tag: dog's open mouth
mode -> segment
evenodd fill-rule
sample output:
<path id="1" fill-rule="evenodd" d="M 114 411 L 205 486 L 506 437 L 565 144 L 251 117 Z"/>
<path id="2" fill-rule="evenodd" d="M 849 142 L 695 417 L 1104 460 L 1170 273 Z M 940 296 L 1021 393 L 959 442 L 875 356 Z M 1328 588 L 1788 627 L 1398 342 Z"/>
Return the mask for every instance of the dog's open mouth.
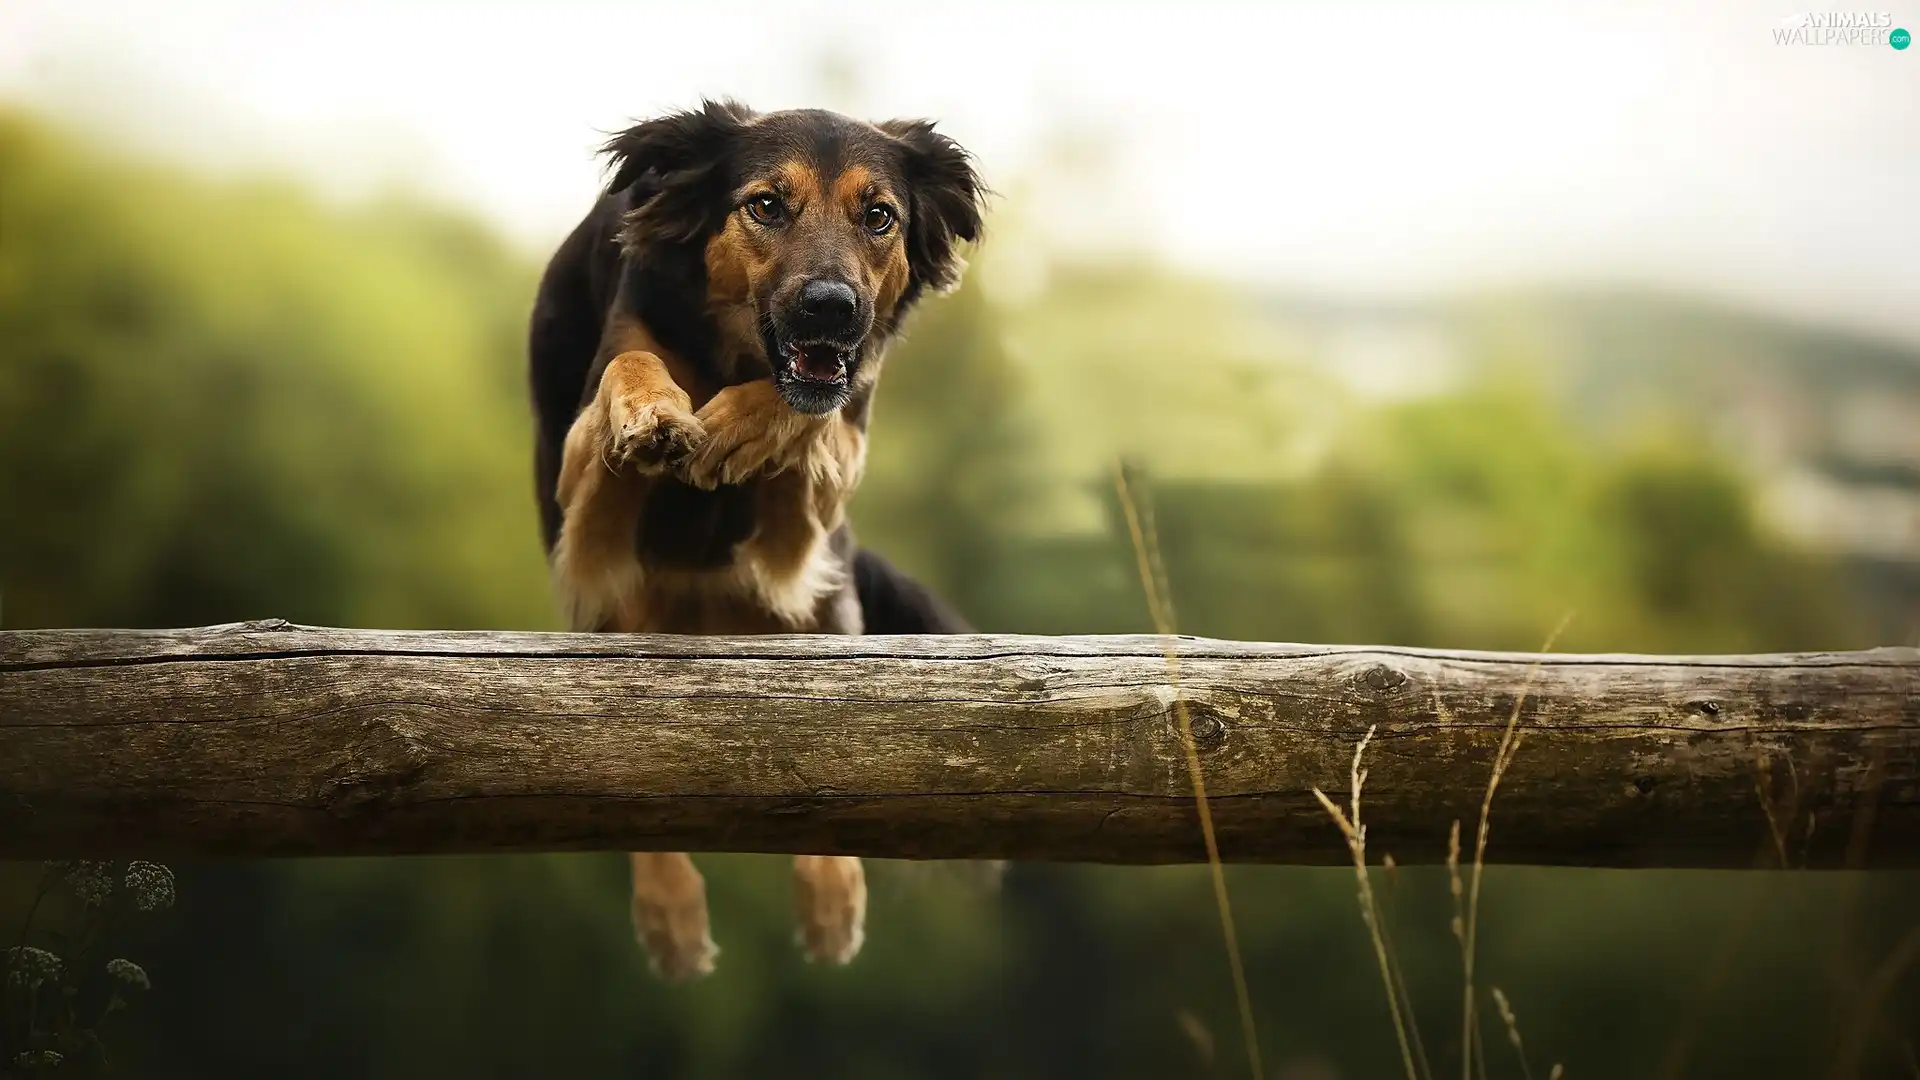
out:
<path id="1" fill-rule="evenodd" d="M 776 351 L 779 360 L 775 365 L 775 384 L 789 405 L 797 411 L 821 416 L 845 405 L 851 396 L 851 371 L 857 364 L 858 347 L 836 342 L 785 342 Z"/>
<path id="2" fill-rule="evenodd" d="M 783 351 L 786 365 L 795 377 L 817 383 L 845 382 L 853 354 L 851 350 L 829 342 L 809 343 L 787 343 Z"/>

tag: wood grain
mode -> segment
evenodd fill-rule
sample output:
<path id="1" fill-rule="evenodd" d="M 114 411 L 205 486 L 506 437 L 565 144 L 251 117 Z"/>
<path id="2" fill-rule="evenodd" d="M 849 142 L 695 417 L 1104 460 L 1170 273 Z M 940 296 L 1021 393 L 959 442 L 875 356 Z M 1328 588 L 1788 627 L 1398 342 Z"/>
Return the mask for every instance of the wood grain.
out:
<path id="1" fill-rule="evenodd" d="M 1371 850 L 1407 863 L 1437 861 L 1452 819 L 1474 820 L 1494 751 L 1517 699 L 1526 740 L 1499 793 L 1490 854 L 1496 861 L 1641 867 L 1804 866 L 1920 866 L 1920 650 L 1714 657 L 1504 654 L 1132 637 L 711 637 L 340 630 L 265 621 L 183 631 L 0 631 L 0 858 L 142 854 L 259 856 L 650 849 L 830 853 L 924 859 L 999 858 L 1151 863 L 1204 859 L 1169 679 L 1171 646 L 1228 860 L 1338 864 L 1347 851 L 1310 789 L 1344 797 L 1354 743 L 1375 724 L 1365 807 Z"/>

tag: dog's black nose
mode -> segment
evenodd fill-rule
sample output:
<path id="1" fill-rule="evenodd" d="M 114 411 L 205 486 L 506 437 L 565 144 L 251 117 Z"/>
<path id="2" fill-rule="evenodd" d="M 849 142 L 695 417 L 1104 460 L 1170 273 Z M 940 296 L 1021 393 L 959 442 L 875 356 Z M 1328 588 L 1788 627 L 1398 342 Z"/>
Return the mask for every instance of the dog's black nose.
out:
<path id="1" fill-rule="evenodd" d="M 851 327 L 855 321 L 858 310 L 858 300 L 852 287 L 845 282 L 822 278 L 807 282 L 802 288 L 799 299 L 800 314 L 813 332 L 825 335 L 839 333 Z"/>

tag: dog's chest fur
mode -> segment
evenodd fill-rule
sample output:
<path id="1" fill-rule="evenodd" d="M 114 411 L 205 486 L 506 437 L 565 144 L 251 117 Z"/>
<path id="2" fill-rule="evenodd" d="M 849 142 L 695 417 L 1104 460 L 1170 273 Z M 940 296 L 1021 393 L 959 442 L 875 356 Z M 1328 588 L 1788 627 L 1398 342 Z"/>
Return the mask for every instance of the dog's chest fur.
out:
<path id="1" fill-rule="evenodd" d="M 579 481 L 602 488 L 582 504 L 591 512 L 569 523 L 555 554 L 555 580 L 575 629 L 686 634 L 743 634 L 805 632 L 860 633 L 859 609 L 847 576 L 851 540 L 843 541 L 841 498 L 827 494 L 822 481 L 806 469 L 791 469 L 770 477 L 705 491 L 668 477 L 640 476 L 590 468 Z"/>
<path id="2" fill-rule="evenodd" d="M 847 581 L 847 568 L 831 541 L 830 530 L 840 524 L 836 507 L 832 521 L 820 521 L 807 476 L 784 474 L 706 491 L 667 477 L 651 480 L 639 512 L 634 556 L 640 567 L 638 617 L 646 631 L 680 633 L 769 633 L 803 631 L 859 632 L 856 602 L 849 613 L 835 610 L 832 602 Z"/>
<path id="3" fill-rule="evenodd" d="M 677 480 L 663 477 L 652 482 L 640 509 L 635 552 L 643 567 L 652 572 L 724 570 L 735 561 L 737 547 L 753 534 L 760 480 L 705 491 Z"/>

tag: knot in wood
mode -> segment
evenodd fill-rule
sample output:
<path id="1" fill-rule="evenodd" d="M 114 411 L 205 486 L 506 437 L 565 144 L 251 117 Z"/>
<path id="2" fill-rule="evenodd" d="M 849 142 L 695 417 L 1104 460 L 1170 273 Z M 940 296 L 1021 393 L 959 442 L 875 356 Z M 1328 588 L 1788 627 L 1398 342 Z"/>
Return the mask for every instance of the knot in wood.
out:
<path id="1" fill-rule="evenodd" d="M 380 807 L 422 774 L 432 760 L 431 749 L 401 719 L 377 717 L 364 722 L 361 737 L 329 775 L 320 792 L 320 801 L 334 814 L 349 815 Z"/>
<path id="2" fill-rule="evenodd" d="M 1362 672 L 1358 679 L 1359 685 L 1368 691 L 1378 694 L 1390 693 L 1405 685 L 1408 679 L 1404 673 L 1386 663 L 1375 663 Z"/>
<path id="3" fill-rule="evenodd" d="M 1189 732 L 1196 748 L 1203 751 L 1216 749 L 1225 743 L 1228 733 L 1227 724 L 1217 710 L 1207 705 L 1189 702 L 1185 706 L 1188 717 Z"/>

